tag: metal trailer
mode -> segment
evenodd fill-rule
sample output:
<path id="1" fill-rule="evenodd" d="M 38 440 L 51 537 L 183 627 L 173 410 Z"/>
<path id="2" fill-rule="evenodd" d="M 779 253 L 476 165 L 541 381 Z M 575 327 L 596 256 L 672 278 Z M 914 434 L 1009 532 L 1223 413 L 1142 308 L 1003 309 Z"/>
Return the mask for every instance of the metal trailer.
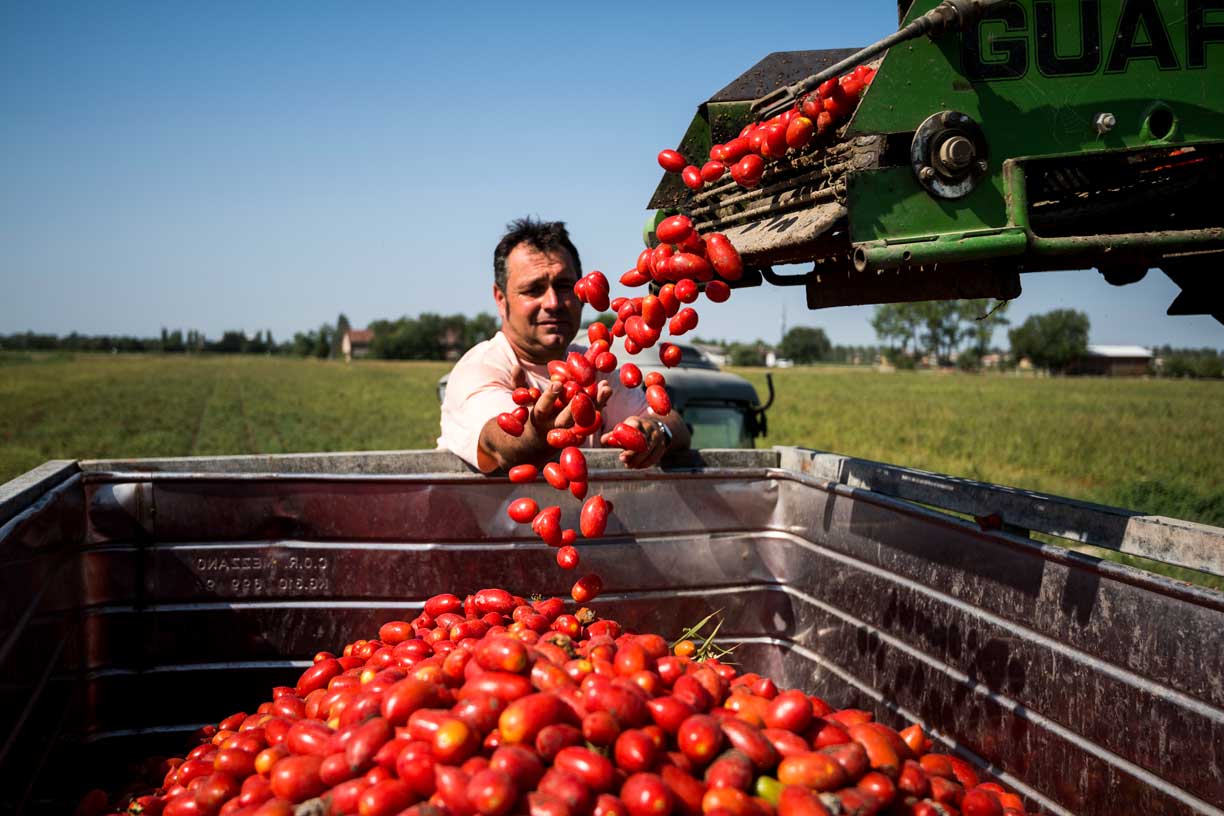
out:
<path id="1" fill-rule="evenodd" d="M 606 538 L 585 546 L 582 559 L 606 579 L 596 609 L 633 627 L 673 634 L 717 609 L 742 665 L 847 706 L 872 708 L 886 721 L 920 720 L 944 747 L 970 759 L 1048 813 L 1224 813 L 1224 594 L 1034 539 L 1031 530 L 1221 576 L 1224 530 L 791 447 L 749 451 L 702 451 L 667 471 L 627 472 L 602 453 L 592 457 L 592 484 L 616 503 Z M 316 651 L 374 631 L 383 620 L 413 617 L 425 598 L 439 591 L 469 592 L 485 586 L 564 595 L 573 576 L 556 569 L 551 554 L 504 513 L 513 495 L 547 496 L 548 487 L 474 475 L 446 452 L 383 453 L 48 463 L 0 488 L 0 778 L 0 813 L 67 812 L 86 786 L 118 787 L 134 757 L 183 750 L 188 731 L 265 699 L 271 686 L 291 682 Z"/>

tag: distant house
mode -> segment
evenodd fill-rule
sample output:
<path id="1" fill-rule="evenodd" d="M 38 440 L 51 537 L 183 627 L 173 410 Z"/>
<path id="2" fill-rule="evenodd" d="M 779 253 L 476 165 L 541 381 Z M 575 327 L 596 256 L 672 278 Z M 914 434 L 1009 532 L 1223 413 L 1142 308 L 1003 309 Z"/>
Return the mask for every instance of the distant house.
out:
<path id="1" fill-rule="evenodd" d="M 1144 376 L 1151 373 L 1154 356 L 1152 351 L 1144 347 L 1133 345 L 1091 345 L 1087 346 L 1087 353 L 1068 368 L 1068 373 L 1085 375 L 1106 376 Z"/>
<path id="2" fill-rule="evenodd" d="M 714 365 L 721 367 L 728 365 L 729 359 L 727 353 L 721 346 L 699 343 L 690 344 L 699 351 L 705 354 Z"/>
<path id="3" fill-rule="evenodd" d="M 765 363 L 767 367 L 788 368 L 795 364 L 789 359 L 778 357 L 774 351 L 770 350 L 765 354 Z"/>
<path id="4" fill-rule="evenodd" d="M 374 335 L 373 331 L 366 329 L 350 329 L 343 335 L 341 344 L 342 352 L 347 363 L 355 358 L 361 358 L 369 356 L 370 348 Z"/>
<path id="5" fill-rule="evenodd" d="M 443 359 L 450 361 L 456 361 L 461 358 L 464 350 L 462 333 L 459 328 L 452 326 L 448 326 L 443 329 L 441 336 L 438 339 L 439 345 L 443 351 Z"/>

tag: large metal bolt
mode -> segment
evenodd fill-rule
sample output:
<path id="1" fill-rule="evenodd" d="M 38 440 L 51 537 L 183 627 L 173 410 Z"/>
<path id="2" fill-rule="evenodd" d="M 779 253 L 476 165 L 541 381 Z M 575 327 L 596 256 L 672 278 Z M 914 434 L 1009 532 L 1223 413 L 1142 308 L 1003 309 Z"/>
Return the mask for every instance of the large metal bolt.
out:
<path id="1" fill-rule="evenodd" d="M 1113 113 L 1105 112 L 1096 114 L 1093 121 L 1094 128 L 1099 135 L 1103 135 L 1109 132 L 1116 126 L 1117 122 L 1116 118 Z"/>
<path id="2" fill-rule="evenodd" d="M 971 140 L 961 135 L 955 135 L 942 142 L 939 148 L 938 158 L 941 164 L 949 171 L 953 173 L 962 171 L 968 167 L 974 156 L 975 149 Z"/>
<path id="3" fill-rule="evenodd" d="M 935 170 L 929 166 L 925 166 L 920 169 L 918 175 L 921 182 L 929 183 L 935 179 Z"/>

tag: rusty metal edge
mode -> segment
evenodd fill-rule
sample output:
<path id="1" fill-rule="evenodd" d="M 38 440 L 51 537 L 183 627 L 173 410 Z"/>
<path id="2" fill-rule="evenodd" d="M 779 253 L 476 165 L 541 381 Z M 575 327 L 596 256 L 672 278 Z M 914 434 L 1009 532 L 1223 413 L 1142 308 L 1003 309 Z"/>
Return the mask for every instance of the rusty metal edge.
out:
<path id="1" fill-rule="evenodd" d="M 0 527 L 29 507 L 49 491 L 79 471 L 78 463 L 74 460 L 49 460 L 43 464 L 0 485 Z"/>

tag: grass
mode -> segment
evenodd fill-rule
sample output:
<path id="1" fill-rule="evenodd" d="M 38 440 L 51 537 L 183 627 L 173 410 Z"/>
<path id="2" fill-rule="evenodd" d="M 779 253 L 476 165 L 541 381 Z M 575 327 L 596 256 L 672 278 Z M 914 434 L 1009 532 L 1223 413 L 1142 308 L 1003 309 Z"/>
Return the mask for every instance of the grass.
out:
<path id="1" fill-rule="evenodd" d="M 1224 526 L 1224 383 L 1174 380 L 1026 378 L 903 372 L 882 375 L 871 370 L 829 366 L 775 371 L 776 401 L 768 413 L 770 433 L 758 445 L 798 445 Z M 449 369 L 446 363 L 337 362 L 259 357 L 186 357 L 147 355 L 0 355 L 0 483 L 49 459 L 434 448 L 439 428 L 435 381 Z M 740 373 L 765 394 L 763 369 L 740 369 Z"/>
<path id="2" fill-rule="evenodd" d="M 446 363 L 366 363 L 350 366 L 337 362 L 259 357 L 201 357 L 84 354 L 9 365 L 0 363 L 0 483 L 49 459 L 210 455 L 320 451 L 434 448 L 440 419 L 434 383 L 450 368 Z"/>
<path id="3" fill-rule="evenodd" d="M 791 444 L 1224 526 L 1224 383 L 1211 381 L 1104 378 L 1046 378 L 906 372 L 882 374 L 870 370 L 816 367 L 775 372 L 776 401 L 770 411 L 768 444 Z M 764 397 L 765 371 L 759 368 L 735 370 L 750 380 Z"/>

